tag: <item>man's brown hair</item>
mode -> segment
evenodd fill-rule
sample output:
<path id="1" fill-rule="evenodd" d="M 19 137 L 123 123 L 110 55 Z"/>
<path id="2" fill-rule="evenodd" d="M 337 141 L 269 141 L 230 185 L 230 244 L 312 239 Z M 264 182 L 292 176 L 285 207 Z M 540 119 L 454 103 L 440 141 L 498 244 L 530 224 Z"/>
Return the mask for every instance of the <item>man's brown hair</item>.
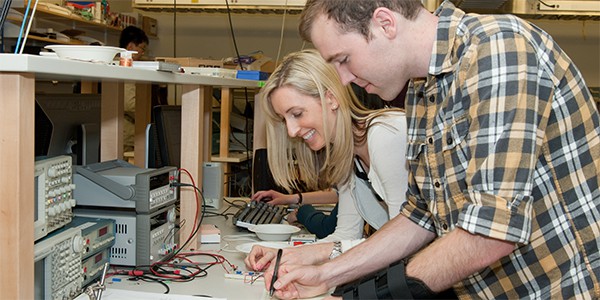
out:
<path id="1" fill-rule="evenodd" d="M 370 39 L 369 26 L 374 11 L 379 7 L 385 7 L 401 14 L 407 19 L 411 20 L 415 18 L 420 8 L 423 7 L 420 0 L 307 0 L 306 4 L 302 12 L 300 19 L 299 31 L 302 38 L 307 41 L 312 42 L 310 36 L 313 25 L 316 18 L 321 15 L 325 15 L 328 19 L 332 19 L 339 24 L 342 33 L 351 32 L 357 32 L 363 35 L 368 40 Z"/>

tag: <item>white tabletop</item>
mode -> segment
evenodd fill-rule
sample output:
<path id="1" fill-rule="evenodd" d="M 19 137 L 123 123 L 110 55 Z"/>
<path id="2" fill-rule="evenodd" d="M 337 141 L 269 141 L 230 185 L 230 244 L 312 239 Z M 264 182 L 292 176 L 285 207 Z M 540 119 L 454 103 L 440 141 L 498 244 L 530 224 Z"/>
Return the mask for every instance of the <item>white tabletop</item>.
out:
<path id="1" fill-rule="evenodd" d="M 171 294 L 200 295 L 209 296 L 214 298 L 239 299 L 263 299 L 265 295 L 264 280 L 256 281 L 254 284 L 244 283 L 244 280 L 225 278 L 226 270 L 220 265 L 215 265 L 207 270 L 207 277 L 197 278 L 189 282 L 174 282 L 168 283 Z M 213 216 L 204 218 L 203 223 L 214 224 L 221 230 L 221 244 L 204 244 L 200 245 L 199 250 L 205 252 L 218 254 L 223 256 L 241 270 L 246 270 L 244 263 L 245 253 L 237 252 L 235 249 L 238 244 L 250 242 L 250 239 L 258 241 L 256 236 L 245 230 L 238 230 L 233 224 L 230 216 L 228 220 L 221 216 Z M 115 282 L 112 277 L 106 280 L 108 288 L 124 289 L 138 291 L 161 293 L 165 293 L 165 287 L 160 284 L 151 282 L 138 282 L 129 281 L 127 276 L 115 276 L 121 280 L 120 282 Z M 201 262 L 207 262 L 214 261 L 209 258 L 196 256 L 190 259 Z M 245 239 L 234 241 L 226 241 L 226 239 L 234 235 Z M 232 208 L 228 212 L 234 212 L 237 210 Z M 231 270 L 227 264 L 228 270 Z"/>
<path id="2" fill-rule="evenodd" d="M 223 298 L 231 300 L 266 299 L 271 299 L 265 289 L 264 279 L 260 278 L 252 284 L 241 279 L 233 279 L 225 277 L 226 272 L 222 265 L 215 265 L 207 270 L 207 276 L 195 279 L 189 282 L 167 282 L 169 289 L 169 294 L 173 294 L 203 296 L 215 298 Z M 199 251 L 218 254 L 223 256 L 241 271 L 246 271 L 244 263 L 245 253 L 237 251 L 238 245 L 260 241 L 255 234 L 245 229 L 234 226 L 230 215 L 227 220 L 222 216 L 208 216 L 204 218 L 203 224 L 215 224 L 221 233 L 221 244 L 199 244 Z M 106 285 L 108 289 L 118 289 L 142 292 L 163 293 L 167 290 L 163 285 L 155 282 L 129 281 L 127 276 L 114 276 L 106 279 Z M 213 258 L 197 256 L 190 258 L 197 262 L 211 262 Z M 236 213 L 238 208 L 232 207 L 227 210 L 228 213 Z M 228 204 L 224 203 L 222 211 L 228 208 Z M 226 265 L 227 269 L 231 271 L 230 267 Z"/>
<path id="3" fill-rule="evenodd" d="M 236 87 L 244 87 L 255 88 L 260 87 L 261 82 L 257 81 L 205 76 L 192 74 L 165 72 L 153 70 L 96 63 L 57 58 L 23 54 L 0 54 L 0 72 L 12 72 L 35 73 L 37 78 L 44 78 L 56 80 L 63 79 L 87 79 L 92 80 L 97 79 L 119 81 L 131 81 L 153 83 L 191 84 L 217 86 Z"/>
<path id="4" fill-rule="evenodd" d="M 197 278 L 189 282 L 168 282 L 169 294 L 191 295 L 233 300 L 266 299 L 272 299 L 268 295 L 262 278 L 252 284 L 240 279 L 231 279 L 225 277 L 226 272 L 221 265 L 215 265 L 208 269 L 206 277 Z M 260 242 L 256 236 L 245 229 L 241 229 L 233 225 L 231 215 L 227 220 L 222 216 L 212 216 L 204 218 L 203 224 L 215 224 L 221 232 L 221 244 L 200 244 L 199 251 L 219 254 L 223 256 L 233 264 L 237 266 L 239 270 L 246 271 L 244 263 L 245 253 L 236 251 L 236 247 L 245 243 Z M 114 276 L 106 279 L 106 285 L 108 289 L 117 289 L 142 292 L 163 293 L 167 290 L 163 285 L 155 282 L 129 281 L 127 276 Z M 203 257 L 194 257 L 194 261 L 208 262 L 213 260 Z M 237 209 L 232 207 L 226 212 L 235 213 Z M 228 209 L 228 204 L 224 203 L 222 210 Z M 322 299 L 322 297 L 310 298 L 313 299 Z"/>

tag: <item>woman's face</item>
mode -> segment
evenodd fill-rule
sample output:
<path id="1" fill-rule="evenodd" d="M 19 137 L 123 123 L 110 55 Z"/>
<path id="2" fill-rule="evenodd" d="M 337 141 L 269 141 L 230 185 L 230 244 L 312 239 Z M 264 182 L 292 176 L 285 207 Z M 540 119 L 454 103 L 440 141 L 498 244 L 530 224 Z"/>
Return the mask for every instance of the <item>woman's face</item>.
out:
<path id="1" fill-rule="evenodd" d="M 325 140 L 325 130 L 321 103 L 320 99 L 300 93 L 292 87 L 284 86 L 271 93 L 271 103 L 275 112 L 284 119 L 287 128 L 288 134 L 292 138 L 297 137 L 302 139 L 312 151 L 317 151 L 324 148 L 327 143 L 332 142 Z M 326 120 L 330 138 L 334 137 L 337 114 L 337 100 L 329 98 L 334 101 L 327 100 L 326 115 Z"/>

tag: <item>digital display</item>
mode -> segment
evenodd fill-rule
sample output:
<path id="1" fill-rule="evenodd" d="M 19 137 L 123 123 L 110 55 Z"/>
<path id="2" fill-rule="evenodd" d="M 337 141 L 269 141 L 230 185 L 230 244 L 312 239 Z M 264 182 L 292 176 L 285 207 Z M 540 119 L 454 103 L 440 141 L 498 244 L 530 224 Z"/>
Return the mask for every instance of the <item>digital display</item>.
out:
<path id="1" fill-rule="evenodd" d="M 149 182 L 150 190 L 153 190 L 164 186 L 169 185 L 169 172 L 162 174 L 150 177 Z"/>
<path id="2" fill-rule="evenodd" d="M 98 237 L 102 237 L 104 235 L 108 232 L 108 226 L 106 226 L 98 230 Z"/>
<path id="3" fill-rule="evenodd" d="M 99 253 L 99 254 L 95 256 L 94 260 L 95 264 L 96 264 L 101 261 L 102 261 L 103 257 L 103 253 Z"/>

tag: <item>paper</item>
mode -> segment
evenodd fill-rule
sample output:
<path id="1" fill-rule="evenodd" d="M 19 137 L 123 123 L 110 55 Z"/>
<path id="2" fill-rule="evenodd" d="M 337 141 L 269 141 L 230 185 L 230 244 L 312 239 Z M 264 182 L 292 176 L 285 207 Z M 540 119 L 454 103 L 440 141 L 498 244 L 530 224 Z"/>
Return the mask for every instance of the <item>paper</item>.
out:
<path id="1" fill-rule="evenodd" d="M 174 294 L 168 294 L 154 293 L 134 291 L 127 290 L 113 289 L 107 289 L 103 293 L 101 297 L 102 300 L 129 300 L 133 299 L 156 300 L 227 300 L 224 298 L 220 298 L 204 297 L 188 295 Z M 89 297 L 85 293 L 74 299 L 76 300 L 89 300 Z"/>
<path id="2" fill-rule="evenodd" d="M 265 289 L 263 289 L 262 299 L 265 300 L 280 300 L 275 295 L 271 297 L 270 295 L 269 297 L 269 292 Z M 310 298 L 301 298 L 299 299 L 306 300 L 320 300 L 325 298 L 325 297 L 330 295 L 330 293 L 327 293 L 322 295 Z M 214 299 L 213 297 L 212 299 Z"/>

